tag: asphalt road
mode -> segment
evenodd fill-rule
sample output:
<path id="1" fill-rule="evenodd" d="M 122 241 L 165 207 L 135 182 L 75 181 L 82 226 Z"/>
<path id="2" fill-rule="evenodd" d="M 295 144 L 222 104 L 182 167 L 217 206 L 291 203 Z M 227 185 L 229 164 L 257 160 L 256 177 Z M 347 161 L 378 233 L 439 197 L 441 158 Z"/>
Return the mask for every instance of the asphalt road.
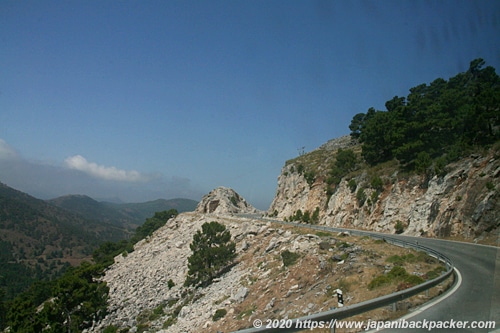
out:
<path id="1" fill-rule="evenodd" d="M 436 304 L 408 319 L 408 321 L 468 321 L 467 328 L 443 328 L 435 331 L 442 332 L 489 332 L 494 330 L 469 327 L 475 322 L 482 321 L 496 321 L 496 329 L 500 329 L 500 255 L 499 248 L 445 240 L 397 236 L 408 241 L 417 241 L 422 245 L 432 248 L 450 258 L 461 275 L 461 283 L 456 291 Z M 426 330 L 420 329 L 405 329 L 404 332 L 421 332 Z M 388 329 L 383 332 L 400 332 L 403 330 Z"/>
<path id="2" fill-rule="evenodd" d="M 460 284 L 453 293 L 445 293 L 444 297 L 432 302 L 433 306 L 425 306 L 421 309 L 404 317 L 408 321 L 424 323 L 424 321 L 447 322 L 448 325 L 454 323 L 456 327 L 435 329 L 430 331 L 443 332 L 500 332 L 500 248 L 453 241 L 397 235 L 386 235 L 397 239 L 398 238 L 411 242 L 417 242 L 421 245 L 434 249 L 451 259 L 461 278 Z M 429 328 L 407 328 L 405 329 L 384 329 L 383 332 L 429 332 Z M 474 325 L 488 322 L 496 321 L 495 328 L 487 328 L 471 327 Z M 459 322 L 467 322 L 464 327 L 458 328 Z M 302 224 L 299 226 L 308 227 Z M 263 219 L 268 221 L 271 219 Z"/>

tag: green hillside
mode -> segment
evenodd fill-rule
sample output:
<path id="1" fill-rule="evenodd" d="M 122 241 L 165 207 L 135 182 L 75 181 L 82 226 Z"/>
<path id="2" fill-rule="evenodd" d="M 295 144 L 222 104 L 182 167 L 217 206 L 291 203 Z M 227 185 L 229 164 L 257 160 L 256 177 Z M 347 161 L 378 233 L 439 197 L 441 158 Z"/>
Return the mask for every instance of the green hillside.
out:
<path id="1" fill-rule="evenodd" d="M 89 258 L 96 247 L 103 242 L 109 240 L 117 241 L 126 237 L 128 233 L 121 228 L 102 222 L 93 221 L 61 208 L 57 207 L 0 183 L 0 288 L 4 290 L 8 299 L 23 290 L 33 282 L 42 279 L 49 279 L 57 276 L 70 265 L 77 264 L 85 258 Z"/>

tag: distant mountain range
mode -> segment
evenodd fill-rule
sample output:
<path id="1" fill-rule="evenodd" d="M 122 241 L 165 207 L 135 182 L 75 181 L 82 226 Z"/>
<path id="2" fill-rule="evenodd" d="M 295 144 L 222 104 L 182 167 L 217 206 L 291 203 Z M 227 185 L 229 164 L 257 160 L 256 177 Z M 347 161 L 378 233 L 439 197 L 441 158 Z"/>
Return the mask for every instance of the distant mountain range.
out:
<path id="1" fill-rule="evenodd" d="M 80 215 L 87 219 L 92 220 L 105 222 L 113 225 L 128 228 L 126 229 L 134 228 L 144 223 L 145 219 L 153 216 L 155 212 L 173 209 L 176 209 L 178 212 L 195 211 L 198 202 L 190 199 L 172 199 L 168 200 L 162 199 L 140 203 L 122 203 L 100 202 L 84 195 L 67 195 L 46 201 L 51 204 Z"/>
<path id="2" fill-rule="evenodd" d="M 0 288 L 6 292 L 6 297 L 10 298 L 30 285 L 36 280 L 49 279 L 59 275 L 65 268 L 90 258 L 93 251 L 104 241 L 117 241 L 128 237 L 133 230 L 156 212 L 176 208 L 179 212 L 195 210 L 197 204 L 195 200 L 181 199 L 165 200 L 161 199 L 143 203 L 120 204 L 99 202 L 87 196 L 79 195 L 69 195 L 45 201 L 39 199 L 0 183 Z"/>

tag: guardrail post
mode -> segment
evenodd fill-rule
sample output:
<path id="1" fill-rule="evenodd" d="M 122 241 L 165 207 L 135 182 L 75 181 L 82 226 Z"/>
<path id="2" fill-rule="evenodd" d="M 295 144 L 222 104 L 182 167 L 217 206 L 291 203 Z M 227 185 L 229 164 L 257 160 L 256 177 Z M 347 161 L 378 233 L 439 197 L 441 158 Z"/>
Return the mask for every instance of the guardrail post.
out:
<path id="1" fill-rule="evenodd" d="M 340 308 L 344 306 L 343 295 L 343 294 L 342 290 L 338 289 L 336 289 L 338 301 L 338 307 Z"/>

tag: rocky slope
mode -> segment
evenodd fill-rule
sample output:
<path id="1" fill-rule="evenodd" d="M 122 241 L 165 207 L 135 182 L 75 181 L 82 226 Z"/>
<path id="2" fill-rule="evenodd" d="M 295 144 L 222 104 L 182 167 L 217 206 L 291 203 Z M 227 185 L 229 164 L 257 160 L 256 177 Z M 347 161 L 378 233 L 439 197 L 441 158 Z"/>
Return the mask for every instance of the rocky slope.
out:
<path id="1" fill-rule="evenodd" d="M 154 233 L 151 237 L 136 244 L 135 251 L 125 256 L 116 256 L 115 263 L 106 272 L 104 279 L 110 288 L 109 313 L 106 318 L 85 332 L 102 332 L 111 325 L 123 332 L 229 332 L 252 326 L 252 320 L 294 318 L 321 311 L 338 306 L 334 290 L 343 288 L 345 305 L 359 302 L 396 291 L 401 285 L 395 284 L 368 291 L 367 283 L 375 276 L 390 270 L 393 266 L 386 262 L 387 258 L 401 253 L 401 249 L 367 238 L 357 238 L 344 234 L 311 234 L 306 230 L 273 224 L 262 220 L 224 215 L 201 214 L 193 212 L 180 214 Z M 225 225 L 237 245 L 236 265 L 206 288 L 194 289 L 183 287 L 187 271 L 187 258 L 191 253 L 189 245 L 195 232 L 201 228 L 202 224 L 214 220 Z M 438 264 L 428 258 L 406 265 L 407 272 L 423 277 L 435 270 Z M 385 308 L 375 314 L 371 314 L 371 318 L 386 318 L 395 314 Z M 420 304 L 426 298 L 422 296 L 406 302 L 405 308 Z M 287 252 L 297 256 L 286 265 L 282 254 Z M 214 320 L 214 314 L 223 312 L 221 320 Z"/>
<path id="2" fill-rule="evenodd" d="M 494 235 L 500 224 L 500 205 L 499 201 L 500 181 L 500 154 L 497 148 L 477 153 L 446 166 L 446 171 L 444 175 L 429 178 L 421 175 L 403 175 L 396 166 L 389 163 L 372 168 L 360 168 L 342 179 L 331 195 L 327 195 L 327 185 L 328 169 L 335 160 L 335 156 L 339 148 L 360 152 L 360 147 L 347 136 L 331 141 L 314 151 L 287 162 L 279 175 L 277 194 L 269 210 L 270 214 L 283 218 L 287 218 L 295 214 L 297 210 L 312 212 L 318 207 L 320 211 L 320 224 L 338 227 L 357 228 L 394 233 L 397 225 L 405 234 L 438 237 L 455 237 L 465 239 L 481 239 L 489 235 Z M 376 194 L 370 183 L 375 175 L 383 181 L 383 189 Z M 363 204 L 360 203 L 358 194 L 361 188 L 368 200 Z"/>

